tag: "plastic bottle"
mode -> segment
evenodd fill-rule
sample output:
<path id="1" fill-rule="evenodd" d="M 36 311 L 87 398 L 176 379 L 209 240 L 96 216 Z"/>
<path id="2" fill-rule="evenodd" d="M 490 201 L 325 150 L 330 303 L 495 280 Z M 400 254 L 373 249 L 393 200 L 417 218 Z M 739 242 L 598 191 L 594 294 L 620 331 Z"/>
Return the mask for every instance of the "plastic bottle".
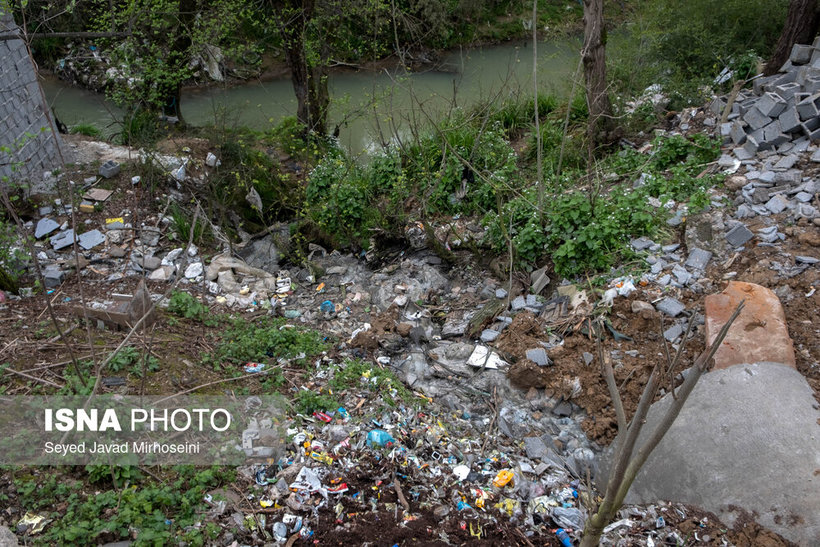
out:
<path id="1" fill-rule="evenodd" d="M 377 446 L 380 447 L 387 447 L 391 446 L 395 443 L 395 439 L 387 432 L 381 429 L 374 429 L 368 433 L 366 442 L 369 447 Z"/>
<path id="2" fill-rule="evenodd" d="M 560 529 L 555 530 L 555 534 L 561 542 L 564 547 L 573 547 L 572 539 L 570 537 L 567 533 L 563 528 L 558 528 Z"/>

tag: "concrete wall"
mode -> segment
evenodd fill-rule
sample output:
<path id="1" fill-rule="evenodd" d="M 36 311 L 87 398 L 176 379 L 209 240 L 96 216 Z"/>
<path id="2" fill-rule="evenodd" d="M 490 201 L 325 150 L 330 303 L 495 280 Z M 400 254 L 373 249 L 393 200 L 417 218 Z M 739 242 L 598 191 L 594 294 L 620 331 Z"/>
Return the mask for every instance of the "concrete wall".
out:
<path id="1" fill-rule="evenodd" d="M 31 192 L 41 192 L 50 190 L 44 183 L 44 174 L 62 166 L 60 150 L 66 162 L 71 162 L 68 150 L 57 133 L 52 133 L 44 111 L 43 100 L 34 65 L 22 40 L 0 40 L 0 147 L 8 147 L 11 153 L 0 151 L 0 181 L 7 179 L 20 183 L 29 183 Z M 19 32 L 10 14 L 0 12 L 0 35 Z"/>

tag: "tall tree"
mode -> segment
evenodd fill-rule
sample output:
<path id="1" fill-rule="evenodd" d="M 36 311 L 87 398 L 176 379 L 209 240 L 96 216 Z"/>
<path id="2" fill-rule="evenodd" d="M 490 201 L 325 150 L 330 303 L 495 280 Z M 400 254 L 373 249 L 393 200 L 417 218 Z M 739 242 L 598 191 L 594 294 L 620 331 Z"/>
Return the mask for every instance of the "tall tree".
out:
<path id="1" fill-rule="evenodd" d="M 774 51 L 765 68 L 765 75 L 775 74 L 789 58 L 792 49 L 795 44 L 803 44 L 812 42 L 817 33 L 820 26 L 820 7 L 817 0 L 790 0 L 788 14 L 782 31 Z"/>
<path id="2" fill-rule="evenodd" d="M 304 127 L 307 132 L 322 135 L 327 134 L 327 116 L 330 99 L 328 89 L 327 62 L 328 57 L 327 44 L 318 40 L 311 39 L 310 28 L 319 17 L 318 11 L 324 6 L 317 6 L 317 0 L 291 0 L 277 1 L 273 0 L 271 4 L 272 13 L 280 34 L 285 52 L 286 61 L 291 73 L 292 83 L 297 101 L 297 119 Z"/>
<path id="3" fill-rule="evenodd" d="M 606 38 L 606 31 L 604 27 L 603 8 L 603 0 L 583 0 L 584 18 L 584 42 L 582 52 L 586 89 L 587 102 L 589 114 L 588 131 L 591 152 L 599 145 L 610 139 L 611 130 L 614 125 L 612 115 L 612 106 L 607 92 L 606 73 L 606 56 L 605 52 Z"/>

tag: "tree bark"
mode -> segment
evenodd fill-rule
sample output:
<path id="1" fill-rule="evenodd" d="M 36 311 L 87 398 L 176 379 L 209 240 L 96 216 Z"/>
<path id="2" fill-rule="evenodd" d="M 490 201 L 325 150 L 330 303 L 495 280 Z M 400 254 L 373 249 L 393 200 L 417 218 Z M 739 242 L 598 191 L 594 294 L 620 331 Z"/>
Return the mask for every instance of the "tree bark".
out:
<path id="1" fill-rule="evenodd" d="M 589 112 L 588 131 L 591 151 L 608 140 L 613 126 L 612 107 L 607 93 L 606 72 L 606 56 L 605 52 L 606 32 L 604 28 L 603 9 L 603 0 L 583 0 L 584 16 L 584 41 L 582 56 L 586 86 L 587 103 Z"/>
<path id="2" fill-rule="evenodd" d="M 811 43 L 817 34 L 820 23 L 820 13 L 817 0 L 790 0 L 787 18 L 773 54 L 767 63 L 764 72 L 767 76 L 777 72 L 789 58 L 792 48 L 796 44 L 806 44 Z"/>
<path id="3" fill-rule="evenodd" d="M 302 0 L 291 2 L 284 2 L 284 6 L 275 7 L 285 50 L 286 61 L 290 70 L 292 82 L 297 101 L 297 120 L 305 127 L 307 132 L 323 135 L 327 134 L 327 116 L 329 104 L 328 82 L 325 68 L 322 63 L 310 60 L 308 50 L 307 28 L 316 11 L 315 0 Z"/>

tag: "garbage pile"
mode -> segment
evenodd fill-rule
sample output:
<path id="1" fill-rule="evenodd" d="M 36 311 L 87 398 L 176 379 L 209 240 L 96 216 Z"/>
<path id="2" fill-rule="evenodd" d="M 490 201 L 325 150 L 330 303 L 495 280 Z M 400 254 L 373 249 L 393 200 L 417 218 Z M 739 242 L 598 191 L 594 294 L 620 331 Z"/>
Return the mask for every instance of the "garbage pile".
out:
<path id="1" fill-rule="evenodd" d="M 295 416 L 287 431 L 288 445 L 280 456 L 265 463 L 240 469 L 248 485 L 247 504 L 220 498 L 218 491 L 205 496 L 213 517 L 229 522 L 258 541 L 280 544 L 341 544 L 348 540 L 366 544 L 393 545 L 408 540 L 455 544 L 483 539 L 511 545 L 545 544 L 576 545 L 594 500 L 585 480 L 574 476 L 542 437 L 530 436 L 515 440 L 492 434 L 492 426 L 477 431 L 469 416 L 446 411 L 419 393 L 404 395 L 383 377 L 364 371 L 352 387 L 339 394 L 344 404 Z M 665 504 L 642 508 L 624 508 L 621 518 L 606 529 L 605 544 L 614 545 L 624 540 L 647 545 L 684 542 L 683 534 L 666 523 L 691 520 L 691 511 L 681 505 Z M 351 362 L 333 363 L 327 357 L 317 360 L 311 390 L 327 394 L 333 373 L 343 373 Z"/>

